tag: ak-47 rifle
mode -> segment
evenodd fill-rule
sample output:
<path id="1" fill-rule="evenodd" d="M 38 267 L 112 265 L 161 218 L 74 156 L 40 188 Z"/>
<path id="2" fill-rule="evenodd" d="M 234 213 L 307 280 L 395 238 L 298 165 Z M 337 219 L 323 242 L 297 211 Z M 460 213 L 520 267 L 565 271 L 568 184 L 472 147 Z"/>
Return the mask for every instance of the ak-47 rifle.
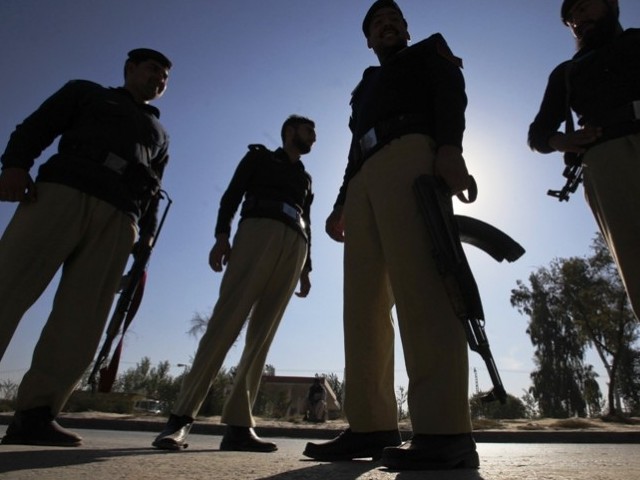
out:
<path id="1" fill-rule="evenodd" d="M 560 201 L 568 201 L 570 194 L 576 191 L 583 179 L 583 167 L 581 162 L 578 158 L 574 159 L 565 154 L 565 163 L 566 165 L 563 171 L 563 175 L 566 179 L 566 183 L 561 190 L 548 190 L 547 195 L 555 197 Z"/>
<path id="2" fill-rule="evenodd" d="M 144 244 L 140 242 L 135 247 L 133 253 L 133 261 L 129 270 L 123 278 L 123 283 L 119 292 L 119 297 L 106 330 L 106 335 L 103 345 L 98 354 L 88 380 L 91 390 L 95 393 L 96 389 L 100 392 L 110 392 L 117 372 L 124 334 L 136 313 L 141 301 L 146 279 L 146 272 L 150 257 L 168 213 L 172 200 L 164 190 L 159 190 L 159 199 L 166 199 L 167 202 L 160 220 L 152 235 L 152 240 L 150 244 Z M 107 366 L 107 360 L 114 340 L 120 333 L 121 337 L 110 362 Z M 96 379 L 99 373 L 99 381 Z"/>
<path id="3" fill-rule="evenodd" d="M 507 395 L 491 352 L 484 326 L 485 322 L 481 299 L 478 288 L 462 247 L 462 240 L 485 251 L 498 261 L 507 260 L 511 262 L 516 260 L 524 253 L 524 249 L 510 237 L 495 227 L 474 218 L 454 215 L 451 192 L 440 178 L 430 175 L 421 175 L 415 180 L 414 187 L 418 202 L 433 243 L 433 253 L 438 269 L 444 280 L 447 291 L 457 316 L 462 322 L 470 349 L 482 357 L 486 365 L 493 384 L 493 390 L 481 399 L 484 403 L 498 399 L 504 405 Z"/>

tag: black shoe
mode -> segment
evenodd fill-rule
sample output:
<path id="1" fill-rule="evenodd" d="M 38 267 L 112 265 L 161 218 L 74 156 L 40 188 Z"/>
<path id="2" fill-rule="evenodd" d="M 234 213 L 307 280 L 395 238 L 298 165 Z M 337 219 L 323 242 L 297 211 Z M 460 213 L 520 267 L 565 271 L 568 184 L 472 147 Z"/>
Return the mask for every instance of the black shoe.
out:
<path id="1" fill-rule="evenodd" d="M 474 439 L 470 433 L 454 435 L 414 435 L 412 439 L 399 447 L 391 447 L 385 448 L 382 457 L 382 465 L 393 470 L 444 470 L 466 468 L 476 470 L 479 466 L 479 460 Z"/>
<path id="2" fill-rule="evenodd" d="M 166 425 L 164 430 L 160 433 L 152 443 L 152 446 L 160 449 L 171 450 L 179 450 L 182 448 L 187 448 L 188 444 L 185 441 L 189 433 L 193 423 L 193 418 L 186 416 L 179 416 L 171 414 Z"/>
<path id="3" fill-rule="evenodd" d="M 371 458 L 376 461 L 381 458 L 384 447 L 401 445 L 402 441 L 398 430 L 370 432 L 366 433 L 356 433 L 351 431 L 351 429 L 347 429 L 331 441 L 320 444 L 308 443 L 302 455 L 321 461 L 339 461 L 350 460 L 358 458 Z"/>
<path id="4" fill-rule="evenodd" d="M 31 409 L 16 412 L 11 422 L 6 431 L 1 443 L 7 445 L 29 445 L 75 447 L 81 445 L 83 439 L 76 434 L 62 427 L 55 421 L 55 417 L 52 415 L 49 407 L 39 407 Z"/>
<path id="5" fill-rule="evenodd" d="M 220 450 L 227 451 L 238 451 L 261 452 L 272 452 L 277 450 L 277 446 L 275 443 L 264 441 L 257 436 L 253 428 L 228 425 L 220 445 Z"/>

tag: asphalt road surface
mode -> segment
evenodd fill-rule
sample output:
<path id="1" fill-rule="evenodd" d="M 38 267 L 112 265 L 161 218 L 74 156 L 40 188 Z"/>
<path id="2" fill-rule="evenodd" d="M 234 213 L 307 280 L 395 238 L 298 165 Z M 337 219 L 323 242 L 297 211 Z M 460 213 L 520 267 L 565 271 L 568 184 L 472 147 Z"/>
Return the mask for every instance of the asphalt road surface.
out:
<path id="1" fill-rule="evenodd" d="M 210 435 L 190 435 L 188 449 L 177 452 L 160 451 L 149 447 L 155 434 L 146 432 L 95 430 L 76 430 L 84 439 L 83 447 L 73 448 L 10 446 L 0 445 L 0 479 L 75 480 L 116 480 L 120 479 L 135 480 L 197 480 L 201 479 L 240 480 L 258 479 L 281 480 L 414 480 L 640 480 L 640 444 L 566 444 L 478 443 L 481 462 L 481 469 L 443 472 L 389 472 L 377 462 L 365 461 L 322 463 L 307 459 L 301 455 L 307 440 L 303 439 L 274 438 L 280 449 L 273 453 L 220 452 L 218 448 L 221 437 Z M 4 434 L 5 426 L 0 428 L 0 435 Z"/>

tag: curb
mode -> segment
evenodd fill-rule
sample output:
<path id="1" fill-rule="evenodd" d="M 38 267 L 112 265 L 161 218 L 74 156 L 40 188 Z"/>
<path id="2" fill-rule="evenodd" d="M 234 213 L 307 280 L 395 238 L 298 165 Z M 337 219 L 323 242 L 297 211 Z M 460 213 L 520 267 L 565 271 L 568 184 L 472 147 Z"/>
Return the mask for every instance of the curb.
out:
<path id="1" fill-rule="evenodd" d="M 488 431 L 479 430 L 472 432 L 476 443 L 543 443 L 640 444 L 640 431 L 600 431 L 582 430 L 560 431 L 556 430 L 550 431 L 535 430 L 527 431 L 504 431 L 494 430 Z M 71 428 L 122 431 L 134 431 L 159 433 L 164 425 L 164 421 L 136 419 L 79 418 L 69 417 L 61 417 L 58 421 L 66 428 Z M 258 433 L 264 437 L 307 438 L 312 439 L 331 439 L 338 435 L 342 430 L 336 429 L 324 429 L 301 427 L 288 428 L 284 427 L 257 427 Z M 195 422 L 190 433 L 209 435 L 223 435 L 226 427 L 222 424 L 204 423 Z M 8 425 L 13 415 L 0 414 L 0 425 Z M 411 435 L 411 430 L 400 430 L 403 440 L 409 439 Z"/>

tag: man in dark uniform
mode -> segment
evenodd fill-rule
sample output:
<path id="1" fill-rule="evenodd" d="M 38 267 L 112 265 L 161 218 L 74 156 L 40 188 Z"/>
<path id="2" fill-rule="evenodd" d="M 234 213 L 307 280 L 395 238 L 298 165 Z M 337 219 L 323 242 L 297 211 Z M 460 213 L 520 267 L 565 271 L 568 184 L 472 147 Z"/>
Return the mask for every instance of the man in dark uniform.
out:
<path id="1" fill-rule="evenodd" d="M 106 88 L 92 82 L 79 80 L 69 82 L 48 99 L 13 132 L 1 160 L 0 201 L 21 202 L 0 241 L 0 359 L 4 353 L 23 314 L 38 298 L 62 266 L 62 273 L 51 312 L 35 349 L 32 364 L 20 384 L 16 402 L 16 413 L 3 439 L 2 444 L 22 444 L 76 446 L 82 442 L 79 436 L 60 427 L 55 419 L 91 362 L 101 336 L 126 263 L 140 229 L 140 242 L 152 241 L 145 232 L 154 232 L 160 183 L 168 158 L 168 136 L 158 120 L 160 111 L 147 103 L 163 95 L 172 63 L 162 53 L 148 49 L 137 49 L 129 52 L 124 69 L 124 87 Z M 35 184 L 28 173 L 35 160 L 59 135 L 58 152 L 40 167 Z"/>
<path id="2" fill-rule="evenodd" d="M 328 443 L 308 444 L 303 454 L 314 459 L 329 461 L 369 457 L 380 458 L 385 466 L 396 469 L 442 469 L 478 466 L 478 459 L 472 435 L 468 399 L 468 364 L 466 338 L 461 323 L 455 314 L 431 253 L 431 242 L 412 189 L 414 181 L 421 174 L 434 174 L 442 178 L 454 193 L 464 190 L 469 184 L 469 177 L 462 154 L 462 140 L 465 123 L 466 98 L 460 60 L 453 56 L 442 35 L 436 34 L 410 47 L 406 20 L 394 1 L 379 0 L 372 5 L 364 19 L 363 29 L 368 45 L 378 57 L 381 66 L 368 68 L 353 94 L 350 126 L 353 136 L 344 181 L 332 213 L 327 220 L 326 229 L 331 238 L 345 244 L 344 263 L 345 411 L 350 428 Z M 394 389 L 394 331 L 391 310 L 395 304 L 409 381 L 408 398 L 414 437 L 402 447 L 397 421 L 397 407 Z"/>
<path id="3" fill-rule="evenodd" d="M 640 95 L 640 29 L 623 29 L 619 21 L 619 8 L 617 0 L 564 0 L 561 9 L 562 21 L 567 25 L 576 39 L 578 51 L 573 58 L 560 64 L 552 72 L 538 113 L 529 129 L 528 141 L 531 148 L 542 153 L 557 151 L 574 155 L 564 157 L 582 163 L 585 197 L 619 270 L 636 317 L 640 318 L 640 217 L 636 212 L 640 211 Z M 579 128 L 574 131 L 558 132 L 560 125 L 569 118 L 570 111 L 577 113 Z"/>
<path id="4" fill-rule="evenodd" d="M 316 376 L 313 383 L 309 389 L 306 402 L 306 407 L 305 420 L 313 422 L 325 422 L 327 414 L 326 394 L 326 390 L 323 384 L 325 380 L 324 377 Z"/>
<path id="5" fill-rule="evenodd" d="M 206 331 L 201 340 L 192 365 L 165 428 L 152 443 L 156 448 L 173 450 L 183 448 L 191 426 L 226 356 L 247 320 L 246 344 L 234 378 L 233 388 L 225 403 L 221 421 L 228 425 L 219 449 L 226 450 L 269 452 L 277 450 L 276 444 L 260 439 L 254 431 L 255 421 L 251 413 L 258 391 L 268 351 L 285 310 L 299 280 L 300 286 L 299 297 L 306 297 L 310 289 L 310 207 L 313 199 L 311 179 L 300 160 L 301 155 L 309 153 L 316 139 L 314 122 L 306 118 L 293 115 L 284 122 L 281 132 L 283 147 L 272 152 L 261 145 L 249 145 L 249 151 L 239 164 L 229 185 L 221 200 L 215 232 L 216 240 L 209 257 L 209 265 L 217 273 L 227 266 L 220 288 L 220 293 Z M 244 196 L 240 223 L 231 248 L 229 241 L 232 219 Z"/>

